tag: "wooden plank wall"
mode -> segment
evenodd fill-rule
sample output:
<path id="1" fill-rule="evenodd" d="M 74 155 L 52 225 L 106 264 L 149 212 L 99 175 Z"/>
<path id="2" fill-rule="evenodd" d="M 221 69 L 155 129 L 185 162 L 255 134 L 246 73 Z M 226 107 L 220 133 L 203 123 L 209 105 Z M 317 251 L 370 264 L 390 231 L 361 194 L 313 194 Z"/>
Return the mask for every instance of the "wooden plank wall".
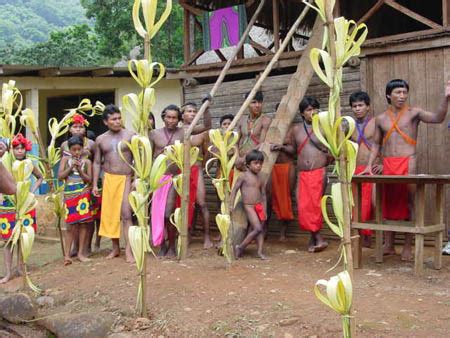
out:
<path id="1" fill-rule="evenodd" d="M 362 82 L 362 87 L 366 89 L 372 97 L 374 113 L 378 114 L 386 110 L 385 85 L 390 79 L 399 78 L 407 80 L 410 85 L 409 103 L 413 106 L 418 106 L 430 111 L 436 111 L 444 95 L 445 82 L 450 79 L 450 47 L 388 55 L 370 56 L 361 64 Z M 449 126 L 450 120 L 448 113 L 445 122 L 441 124 L 420 124 L 417 150 L 418 156 L 418 172 L 425 174 L 450 174 L 450 130 Z M 448 227 L 450 223 L 450 186 L 446 188 L 446 222 Z M 432 217 L 434 202 L 431 197 L 431 190 L 427 194 L 427 218 Z"/>
<path id="2" fill-rule="evenodd" d="M 213 127 L 218 127 L 220 116 L 231 113 L 235 114 L 239 109 L 244 100 L 244 94 L 251 90 L 256 81 L 253 79 L 245 80 L 225 82 L 221 86 L 217 96 L 214 98 L 211 113 L 213 117 Z M 286 93 L 291 74 L 273 76 L 269 77 L 262 86 L 262 90 L 264 94 L 264 104 L 263 108 L 264 112 L 273 115 L 277 103 L 280 102 L 282 96 Z M 359 68 L 352 68 L 348 67 L 344 69 L 343 85 L 344 90 L 341 96 L 344 114 L 349 113 L 348 98 L 351 93 L 360 89 L 360 73 Z M 315 76 L 312 81 L 306 95 L 317 97 L 323 110 L 327 108 L 329 89 Z M 192 101 L 199 104 L 203 96 L 212 88 L 212 84 L 207 84 L 194 87 L 184 88 L 184 102 Z M 215 226 L 213 221 L 219 205 L 218 200 L 210 180 L 206 178 L 207 200 L 208 207 L 212 214 L 211 221 L 211 225 Z M 290 224 L 288 228 L 288 233 L 293 234 L 297 234 L 301 233 L 296 221 Z M 270 221 L 270 226 L 269 231 L 278 232 L 278 222 L 274 216 Z M 334 237 L 334 234 L 325 226 L 324 234 L 328 237 Z M 293 210 L 297 209 L 294 202 Z"/>

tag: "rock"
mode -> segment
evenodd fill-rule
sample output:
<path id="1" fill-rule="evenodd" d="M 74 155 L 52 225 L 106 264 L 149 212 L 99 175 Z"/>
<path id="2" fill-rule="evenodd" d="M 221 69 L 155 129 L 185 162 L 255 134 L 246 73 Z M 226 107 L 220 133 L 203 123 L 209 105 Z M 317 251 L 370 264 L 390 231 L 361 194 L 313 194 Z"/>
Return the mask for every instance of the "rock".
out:
<path id="1" fill-rule="evenodd" d="M 3 318 L 9 322 L 18 324 L 24 321 L 30 320 L 36 317 L 36 309 L 30 297 L 23 293 L 17 293 L 15 294 L 8 295 L 0 298 L 0 317 Z"/>
<path id="2" fill-rule="evenodd" d="M 291 254 L 296 254 L 297 253 L 296 250 L 287 250 L 283 253 L 288 255 Z"/>
<path id="3" fill-rule="evenodd" d="M 37 322 L 59 337 L 72 338 L 89 338 L 106 337 L 111 329 L 116 317 L 113 314 L 105 312 L 100 312 L 98 313 L 93 313 L 71 314 L 46 318 Z"/>
<path id="4" fill-rule="evenodd" d="M 41 296 L 36 299 L 36 302 L 39 306 L 44 307 L 53 307 L 54 305 L 54 298 L 49 296 Z"/>
<path id="5" fill-rule="evenodd" d="M 299 320 L 299 318 L 295 317 L 291 318 L 280 320 L 278 324 L 283 327 L 292 325 L 298 322 Z"/>

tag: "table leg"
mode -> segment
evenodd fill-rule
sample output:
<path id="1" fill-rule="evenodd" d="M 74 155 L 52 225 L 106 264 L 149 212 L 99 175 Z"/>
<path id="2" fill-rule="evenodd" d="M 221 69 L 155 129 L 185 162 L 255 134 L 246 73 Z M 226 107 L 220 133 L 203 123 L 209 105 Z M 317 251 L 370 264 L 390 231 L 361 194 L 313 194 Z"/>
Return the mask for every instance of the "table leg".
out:
<path id="1" fill-rule="evenodd" d="M 441 231 L 437 233 L 436 232 L 435 239 L 434 256 L 433 263 L 435 269 L 440 270 L 442 267 L 442 248 L 443 236 L 443 232 Z"/>
<path id="2" fill-rule="evenodd" d="M 415 239 L 415 274 L 420 276 L 423 272 L 423 266 L 424 236 L 423 234 L 416 234 Z"/>
<path id="3" fill-rule="evenodd" d="M 382 263 L 383 261 L 383 232 L 381 231 L 375 231 L 376 241 L 376 263 Z"/>

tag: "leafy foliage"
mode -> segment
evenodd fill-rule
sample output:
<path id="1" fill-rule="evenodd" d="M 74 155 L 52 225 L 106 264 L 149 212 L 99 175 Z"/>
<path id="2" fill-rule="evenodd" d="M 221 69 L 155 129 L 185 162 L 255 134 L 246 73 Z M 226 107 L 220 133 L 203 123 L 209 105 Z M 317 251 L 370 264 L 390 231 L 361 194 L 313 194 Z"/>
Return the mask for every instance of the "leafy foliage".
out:
<path id="1" fill-rule="evenodd" d="M 47 40 L 51 32 L 61 29 L 74 24 L 84 24 L 89 22 L 84 14 L 84 10 L 81 6 L 79 0 L 0 0 L 0 46 L 14 45 L 15 48 L 29 46 L 34 43 L 41 42 Z"/>
<path id="2" fill-rule="evenodd" d="M 128 55 L 129 51 L 136 46 L 142 46 L 142 40 L 135 31 L 132 19 L 132 12 L 133 0 L 113 0 L 109 1 L 97 0 L 81 0 L 81 3 L 86 10 L 87 18 L 94 19 L 95 25 L 95 31 L 98 35 L 98 50 L 100 55 L 110 59 L 111 64 L 125 55 Z M 183 11 L 178 1 L 174 1 L 172 12 L 167 21 L 152 41 L 152 51 L 153 61 L 164 63 L 167 66 L 179 66 L 183 61 L 183 50 L 181 47 L 183 43 Z M 165 7 L 165 1 L 158 1 L 158 17 Z"/>
<path id="3" fill-rule="evenodd" d="M 0 63 L 13 64 L 60 66 L 92 66 L 100 64 L 100 56 L 97 50 L 97 37 L 90 27 L 85 24 L 73 26 L 63 30 L 52 32 L 48 41 L 38 43 L 29 47 L 18 47 L 9 45 L 0 49 Z"/>

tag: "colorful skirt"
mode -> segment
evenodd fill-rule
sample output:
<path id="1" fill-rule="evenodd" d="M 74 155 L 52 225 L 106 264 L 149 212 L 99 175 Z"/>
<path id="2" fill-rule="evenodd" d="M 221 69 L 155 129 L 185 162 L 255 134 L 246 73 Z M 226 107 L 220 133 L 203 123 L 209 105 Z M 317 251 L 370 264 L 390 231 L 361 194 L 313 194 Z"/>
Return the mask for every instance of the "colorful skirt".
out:
<path id="1" fill-rule="evenodd" d="M 72 183 L 66 184 L 64 191 L 65 204 L 66 212 L 66 216 L 65 220 L 66 224 L 72 224 L 84 222 L 88 222 L 92 220 L 91 201 L 91 193 L 86 184 L 81 182 L 79 183 Z"/>
<path id="2" fill-rule="evenodd" d="M 1 238 L 4 240 L 8 240 L 11 236 L 13 232 L 16 222 L 16 213 L 15 208 L 12 202 L 9 197 L 4 195 L 3 197 L 4 199 L 0 206 L 0 226 Z M 37 234 L 36 210 L 34 209 L 27 213 L 22 223 L 24 227 L 32 226 Z"/>

